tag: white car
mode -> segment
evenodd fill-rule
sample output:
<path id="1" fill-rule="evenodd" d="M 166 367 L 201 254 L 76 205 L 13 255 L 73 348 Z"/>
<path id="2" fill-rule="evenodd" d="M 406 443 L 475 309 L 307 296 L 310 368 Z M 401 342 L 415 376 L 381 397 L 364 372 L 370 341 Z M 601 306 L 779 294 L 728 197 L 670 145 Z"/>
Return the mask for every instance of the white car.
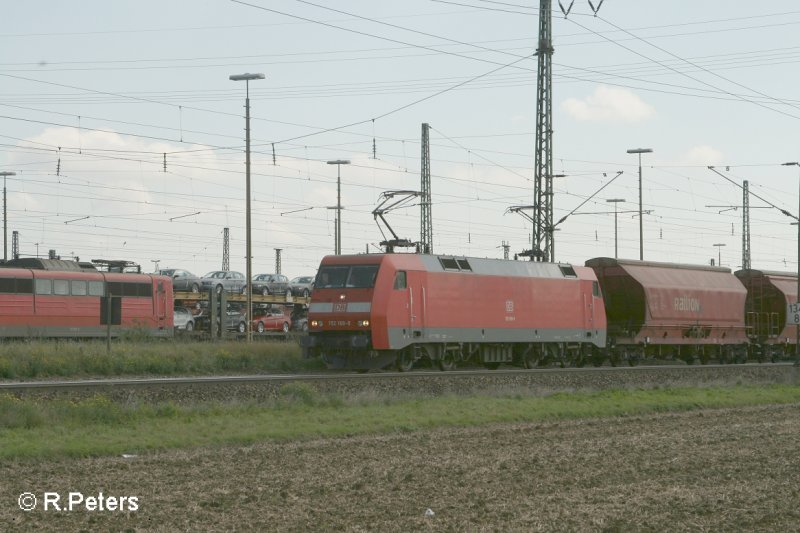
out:
<path id="1" fill-rule="evenodd" d="M 173 320 L 175 329 L 180 330 L 193 331 L 195 323 L 194 318 L 190 310 L 184 307 L 178 307 L 174 309 Z"/>

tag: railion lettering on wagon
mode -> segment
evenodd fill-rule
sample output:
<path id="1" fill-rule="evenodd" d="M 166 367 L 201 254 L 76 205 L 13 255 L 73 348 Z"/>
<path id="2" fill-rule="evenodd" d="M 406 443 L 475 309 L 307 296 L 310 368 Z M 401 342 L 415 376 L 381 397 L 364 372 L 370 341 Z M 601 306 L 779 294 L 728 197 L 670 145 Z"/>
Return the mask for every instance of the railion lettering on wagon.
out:
<path id="1" fill-rule="evenodd" d="M 678 311 L 701 312 L 701 305 L 699 299 L 694 297 L 686 296 L 679 296 L 674 298 L 674 310 Z"/>

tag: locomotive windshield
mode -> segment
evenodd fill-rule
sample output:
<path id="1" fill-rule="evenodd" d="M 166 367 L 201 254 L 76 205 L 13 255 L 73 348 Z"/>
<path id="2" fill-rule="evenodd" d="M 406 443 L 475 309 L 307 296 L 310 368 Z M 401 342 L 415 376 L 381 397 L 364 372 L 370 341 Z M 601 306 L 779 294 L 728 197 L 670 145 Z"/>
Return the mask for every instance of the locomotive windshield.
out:
<path id="1" fill-rule="evenodd" d="M 369 288 L 373 287 L 377 276 L 379 265 L 338 265 L 334 266 L 324 266 L 320 268 L 314 286 L 315 289 L 328 288 Z"/>

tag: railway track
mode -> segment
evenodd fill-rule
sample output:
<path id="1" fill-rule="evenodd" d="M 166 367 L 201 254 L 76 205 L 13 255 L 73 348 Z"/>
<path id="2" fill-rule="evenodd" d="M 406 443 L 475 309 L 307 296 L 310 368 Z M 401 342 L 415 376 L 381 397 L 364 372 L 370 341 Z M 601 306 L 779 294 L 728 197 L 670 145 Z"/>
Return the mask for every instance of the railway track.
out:
<path id="1" fill-rule="evenodd" d="M 411 396 L 431 396 L 453 394 L 478 394 L 500 391 L 515 392 L 532 391 L 543 394 L 561 391 L 631 388 L 673 387 L 748 384 L 799 383 L 800 368 L 790 363 L 731 365 L 612 367 L 522 370 L 518 369 L 485 370 L 433 371 L 364 373 L 335 373 L 313 374 L 103 379 L 0 383 L 0 393 L 21 397 L 78 399 L 100 395 L 119 401 L 133 401 L 191 403 L 207 401 L 261 401 L 282 397 L 288 384 L 305 384 L 321 395 L 367 396 L 388 394 Z"/>

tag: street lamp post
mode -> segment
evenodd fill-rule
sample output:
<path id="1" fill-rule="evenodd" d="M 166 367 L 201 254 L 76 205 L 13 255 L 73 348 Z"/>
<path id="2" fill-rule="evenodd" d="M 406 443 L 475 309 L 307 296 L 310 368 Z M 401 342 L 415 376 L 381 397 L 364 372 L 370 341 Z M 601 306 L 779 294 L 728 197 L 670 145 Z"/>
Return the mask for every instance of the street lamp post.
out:
<path id="1" fill-rule="evenodd" d="M 229 79 L 233 81 L 245 81 L 246 83 L 246 154 L 246 274 L 247 278 L 246 283 L 246 333 L 248 342 L 252 342 L 252 330 L 251 326 L 252 308 L 252 252 L 251 229 L 251 192 L 250 163 L 250 115 L 249 92 L 249 81 L 253 80 L 264 79 L 265 75 L 262 73 L 246 73 L 237 75 L 230 75 Z"/>
<path id="2" fill-rule="evenodd" d="M 639 190 L 639 236 L 640 260 L 643 260 L 643 233 L 642 200 L 642 174 L 641 153 L 651 153 L 654 151 L 649 148 L 637 148 L 635 149 L 628 149 L 626 153 L 633 154 L 638 154 L 639 164 L 638 170 Z"/>
<path id="3" fill-rule="evenodd" d="M 614 212 L 614 229 L 615 255 L 615 259 L 618 258 L 618 236 L 617 213 L 617 204 L 626 200 L 618 198 L 613 198 L 611 199 L 607 199 L 606 202 L 613 203 L 615 211 Z"/>
<path id="4" fill-rule="evenodd" d="M 797 283 L 796 304 L 800 304 L 800 181 L 799 179 L 798 204 L 798 215 L 795 217 L 798 223 L 797 248 L 797 258 L 798 262 L 797 271 Z M 800 324 L 798 324 L 796 334 L 795 356 L 797 360 L 800 360 Z M 782 164 L 785 166 L 795 166 L 800 167 L 800 162 L 788 162 Z"/>
<path id="5" fill-rule="evenodd" d="M 721 248 L 727 245 L 724 243 L 714 243 L 713 246 L 718 248 L 718 261 L 717 266 L 722 266 L 721 263 Z"/>
<path id="6" fill-rule="evenodd" d="M 6 190 L 6 178 L 9 176 L 14 176 L 17 174 L 14 172 L 7 172 L 3 171 L 5 172 L 0 172 L 0 175 L 3 176 L 3 215 L 4 237 L 4 257 L 3 261 L 6 262 L 7 260 L 7 213 Z"/>
<path id="7" fill-rule="evenodd" d="M 341 255 L 341 208 L 342 210 L 341 201 L 341 176 L 340 171 L 341 165 L 346 165 L 350 164 L 350 160 L 333 160 L 326 163 L 330 165 L 337 165 L 337 204 L 335 208 L 337 212 L 335 224 L 335 255 Z"/>

